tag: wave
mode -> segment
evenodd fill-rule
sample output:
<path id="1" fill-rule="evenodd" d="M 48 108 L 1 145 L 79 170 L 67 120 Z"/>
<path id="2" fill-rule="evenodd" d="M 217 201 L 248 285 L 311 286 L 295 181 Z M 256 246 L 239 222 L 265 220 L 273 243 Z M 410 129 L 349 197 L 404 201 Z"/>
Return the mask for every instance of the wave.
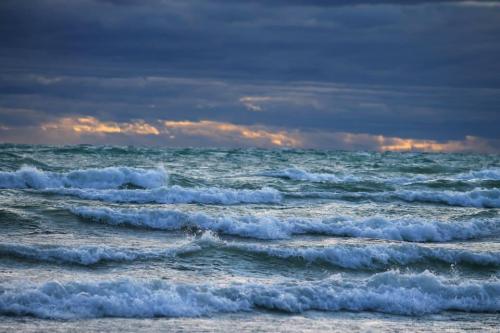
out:
<path id="1" fill-rule="evenodd" d="M 375 176 L 356 176 L 351 174 L 345 175 L 339 175 L 328 173 L 317 173 L 309 172 L 299 168 L 288 168 L 283 170 L 273 171 L 266 171 L 260 174 L 261 176 L 281 178 L 300 181 L 304 181 L 326 183 L 343 183 L 366 182 L 382 183 L 398 185 L 408 185 L 418 183 L 424 184 L 429 182 L 431 183 L 440 181 L 457 182 L 469 181 L 472 182 L 490 181 L 500 180 L 500 169 L 490 169 L 472 170 L 468 172 L 449 176 L 433 176 L 421 175 L 410 177 L 397 177 L 383 178 Z"/>
<path id="2" fill-rule="evenodd" d="M 500 169 L 496 168 L 492 168 L 490 169 L 472 170 L 466 173 L 462 173 L 455 176 L 454 178 L 460 180 L 500 180 Z"/>
<path id="3" fill-rule="evenodd" d="M 246 312 L 260 309 L 293 313 L 301 313 L 311 310 L 334 312 L 343 310 L 352 311 L 367 311 L 412 316 L 446 311 L 487 312 L 495 313 L 500 311 L 500 282 L 496 279 L 459 281 L 455 279 L 446 279 L 427 271 L 417 274 L 403 274 L 398 271 L 389 271 L 361 280 L 339 274 L 320 281 L 279 284 L 263 284 L 253 283 L 224 285 L 210 284 L 184 284 L 155 280 L 135 280 L 127 279 L 112 281 L 88 282 L 71 282 L 61 283 L 53 281 L 37 285 L 20 285 L 12 287 L 3 287 L 0 296 L 0 313 L 4 315 L 29 315 L 42 318 L 70 319 L 79 318 L 125 317 L 134 318 L 207 316 L 218 313 Z"/>
<path id="4" fill-rule="evenodd" d="M 424 182 L 432 179 L 427 176 L 401 177 L 394 177 L 386 178 L 382 177 L 365 175 L 361 176 L 356 176 L 352 174 L 343 175 L 339 175 L 328 173 L 311 173 L 299 168 L 290 168 L 277 171 L 267 171 L 259 174 L 263 176 L 281 178 L 300 181 L 306 181 L 320 183 L 359 183 L 363 182 L 380 183 L 391 185 L 406 185 L 418 182 Z"/>
<path id="5" fill-rule="evenodd" d="M 0 157 L 1 165 L 8 168 L 17 167 L 21 167 L 24 165 L 28 165 L 38 167 L 47 168 L 51 168 L 51 166 L 26 154 L 17 154 L 12 152 L 0 151 Z M 8 157 L 4 159 L 2 157 Z"/>
<path id="6" fill-rule="evenodd" d="M 298 260 L 313 263 L 318 262 L 349 269 L 383 269 L 395 265 L 431 264 L 435 263 L 452 264 L 456 265 L 463 264 L 481 266 L 500 266 L 500 252 L 488 251 L 472 251 L 465 249 L 431 248 L 412 244 L 338 244 L 330 246 L 301 247 L 275 246 L 222 241 L 216 236 L 210 232 L 205 232 L 196 244 L 203 246 L 211 246 L 228 251 L 234 251 L 273 258 Z"/>
<path id="7" fill-rule="evenodd" d="M 173 258 L 179 255 L 196 253 L 202 250 L 211 248 L 223 251 L 230 251 L 262 257 L 300 261 L 307 263 L 322 263 L 348 269 L 364 269 L 369 270 L 382 269 L 397 265 L 426 264 L 438 263 L 449 264 L 463 264 L 479 266 L 500 266 L 500 253 L 489 251 L 471 251 L 464 249 L 431 248 L 410 244 L 367 244 L 363 245 L 341 244 L 330 246 L 300 247 L 290 247 L 222 241 L 215 235 L 210 232 L 205 232 L 200 238 L 179 246 L 162 249 L 137 249 L 119 248 L 100 245 L 72 247 L 60 246 L 5 244 L 0 244 L 0 256 L 24 259 L 40 262 L 50 262 L 88 266 L 104 262 L 121 262 L 158 260 L 168 258 Z"/>
<path id="8" fill-rule="evenodd" d="M 367 200 L 377 202 L 390 202 L 394 200 L 398 200 L 408 202 L 433 203 L 452 206 L 484 208 L 500 208 L 500 189 L 482 189 L 478 188 L 473 190 L 461 192 L 457 191 L 437 191 L 415 190 L 402 190 L 378 192 L 359 192 L 355 193 L 339 192 L 323 192 L 319 191 L 305 192 L 289 192 L 284 195 L 291 198 L 313 198 L 354 201 Z"/>
<path id="9" fill-rule="evenodd" d="M 279 203 L 282 199 L 281 194 L 276 190 L 269 188 L 263 188 L 259 190 L 238 189 L 225 189 L 213 187 L 201 188 L 186 188 L 175 185 L 171 187 L 164 187 L 146 190 L 129 190 L 131 189 L 118 190 L 68 189 L 70 188 L 50 189 L 44 191 L 48 193 L 76 196 L 83 199 L 97 200 L 109 202 L 124 203 L 188 203 L 217 204 L 228 205 L 244 203 Z"/>
<path id="10" fill-rule="evenodd" d="M 11 244 L 0 244 L 0 256 L 13 257 L 37 261 L 84 265 L 92 265 L 103 262 L 114 261 L 156 260 L 158 259 L 175 257 L 177 255 L 194 252 L 201 248 L 195 244 L 187 244 L 174 248 L 151 250 L 121 249 L 103 245 L 95 246 L 82 246 L 78 247 L 56 246 L 25 245 Z"/>
<path id="11" fill-rule="evenodd" d="M 251 254 L 262 255 L 273 258 L 300 260 L 309 263 L 323 263 L 346 269 L 363 269 L 367 270 L 384 269 L 393 266 L 407 266 L 407 265 L 440 263 L 457 265 L 462 264 L 480 266 L 496 267 L 500 266 L 500 252 L 475 252 L 464 250 L 447 249 L 441 248 L 436 249 L 423 247 L 411 244 L 407 245 L 364 245 L 360 246 L 350 245 L 338 245 L 325 247 L 289 248 L 231 243 L 227 243 L 224 249 L 235 250 Z"/>
<path id="12" fill-rule="evenodd" d="M 446 205 L 467 207 L 488 208 L 500 208 L 500 189 L 476 189 L 474 190 L 465 192 L 447 191 L 438 192 L 434 191 L 417 191 L 407 190 L 397 191 L 392 194 L 388 192 L 385 196 L 392 196 L 404 201 L 413 202 L 424 202 L 446 204 Z"/>
<path id="13" fill-rule="evenodd" d="M 360 181 L 360 178 L 352 175 L 343 176 L 339 176 L 334 174 L 324 173 L 313 173 L 297 168 L 289 168 L 284 170 L 276 171 L 268 171 L 261 173 L 262 176 L 282 178 L 294 180 L 304 181 L 319 182 L 355 182 Z"/>
<path id="14" fill-rule="evenodd" d="M 202 213 L 188 213 L 175 210 L 134 208 L 130 209 L 120 209 L 85 207 L 72 207 L 69 211 L 81 217 L 114 225 L 124 225 L 163 230 L 178 230 L 186 228 L 195 228 L 214 231 L 224 234 L 259 239 L 284 239 L 289 238 L 293 235 L 306 234 L 318 234 L 336 236 L 361 237 L 419 242 L 425 241 L 438 242 L 469 239 L 487 236 L 498 232 L 500 228 L 498 221 L 488 220 L 455 221 L 451 222 L 410 219 L 390 220 L 380 217 L 358 220 L 341 217 L 322 219 L 291 218 L 287 219 L 280 219 L 270 216 L 223 216 L 215 217 Z"/>
<path id="15" fill-rule="evenodd" d="M 12 172 L 0 172 L 0 188 L 32 188 L 36 189 L 59 188 L 90 188 L 101 189 L 118 188 L 129 184 L 143 188 L 154 188 L 166 185 L 168 178 L 167 174 L 163 168 L 153 169 L 144 169 L 125 167 L 109 167 L 97 169 L 93 169 L 77 170 L 64 173 L 45 171 L 40 170 L 35 167 L 24 166 L 20 169 Z"/>

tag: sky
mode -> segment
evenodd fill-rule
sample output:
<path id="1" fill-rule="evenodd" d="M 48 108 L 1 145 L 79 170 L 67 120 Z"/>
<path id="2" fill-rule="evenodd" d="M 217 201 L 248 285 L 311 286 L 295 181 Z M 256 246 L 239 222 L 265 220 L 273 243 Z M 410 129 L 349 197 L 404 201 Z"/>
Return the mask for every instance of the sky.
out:
<path id="1" fill-rule="evenodd" d="M 235 147 L 302 148 L 392 151 L 471 152 L 500 153 L 500 1 L 380 0 L 64 0 L 1 0 L 0 8 L 0 142 L 18 143 L 139 145 L 177 147 Z"/>

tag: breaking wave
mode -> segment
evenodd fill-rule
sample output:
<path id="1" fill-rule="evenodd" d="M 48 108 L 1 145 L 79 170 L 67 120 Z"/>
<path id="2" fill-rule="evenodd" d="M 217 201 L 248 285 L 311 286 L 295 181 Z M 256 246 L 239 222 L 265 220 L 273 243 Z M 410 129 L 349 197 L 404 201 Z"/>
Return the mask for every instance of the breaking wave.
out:
<path id="1" fill-rule="evenodd" d="M 487 169 L 477 170 L 475 171 L 473 170 L 466 173 L 461 173 L 454 177 L 455 179 L 464 180 L 500 180 L 500 169 L 496 169 L 494 168 L 492 169 Z"/>
<path id="2" fill-rule="evenodd" d="M 361 246 L 347 245 L 339 245 L 324 247 L 292 248 L 274 247 L 255 245 L 228 243 L 225 248 L 254 254 L 263 255 L 274 258 L 301 260 L 310 263 L 316 262 L 328 264 L 347 269 L 383 269 L 392 266 L 403 266 L 417 264 L 441 263 L 446 264 L 461 264 L 496 267 L 500 265 L 500 252 L 474 252 L 463 250 L 455 250 L 440 248 L 436 249 L 423 247 L 415 245 L 365 245 Z"/>
<path id="3" fill-rule="evenodd" d="M 166 185 L 168 180 L 168 176 L 165 170 L 161 168 L 155 169 L 144 169 L 125 167 L 109 167 L 97 169 L 93 169 L 77 170 L 64 173 L 45 171 L 40 170 L 34 167 L 24 166 L 20 169 L 12 172 L 0 172 L 0 188 L 32 188 L 36 189 L 59 188 L 86 188 L 103 189 L 118 188 L 127 185 L 132 185 L 143 188 L 154 188 Z"/>
<path id="4" fill-rule="evenodd" d="M 84 265 L 91 265 L 102 262 L 113 261 L 154 260 L 164 258 L 173 257 L 177 255 L 196 251 L 201 248 L 194 244 L 188 244 L 175 248 L 171 248 L 151 250 L 121 249 L 103 245 L 95 246 L 82 246 L 78 247 L 56 246 L 24 245 L 10 244 L 0 244 L 0 256 L 15 257 L 37 261 L 62 263 Z"/>
<path id="5" fill-rule="evenodd" d="M 473 189 L 475 190 L 462 192 L 454 191 L 438 191 L 416 190 L 403 190 L 379 192 L 374 193 L 370 192 L 345 193 L 335 192 L 322 192 L 318 191 L 310 192 L 287 192 L 286 196 L 292 198 L 313 198 L 354 201 L 367 200 L 377 202 L 389 202 L 396 200 L 409 202 L 432 203 L 454 206 L 465 207 L 488 208 L 500 208 L 500 189 Z"/>
<path id="6" fill-rule="evenodd" d="M 424 241 L 439 242 L 477 238 L 487 236 L 498 232 L 500 227 L 498 221 L 488 220 L 477 220 L 448 222 L 440 221 L 429 221 L 413 219 L 390 220 L 380 217 L 358 220 L 345 218 L 313 219 L 298 218 L 280 219 L 274 217 L 238 216 L 225 216 L 215 217 L 202 213 L 188 213 L 175 210 L 159 209 L 121 209 L 82 207 L 71 207 L 70 211 L 81 217 L 114 225 L 125 225 L 164 230 L 179 230 L 185 228 L 196 228 L 204 230 L 209 230 L 225 234 L 258 239 L 285 239 L 297 234 L 319 234 L 337 236 L 361 237 L 420 242 Z"/>
<path id="7" fill-rule="evenodd" d="M 126 280 L 91 282 L 73 282 L 61 283 L 53 281 L 38 285 L 22 285 L 1 287 L 0 300 L 0 313 L 4 315 L 28 315 L 44 318 L 58 318 L 62 319 L 81 318 L 124 317 L 146 318 L 157 317 L 181 317 L 204 316 L 218 313 L 245 312 L 260 309 L 279 311 L 286 313 L 301 313 L 309 310 L 330 311 L 366 311 L 405 315 L 420 315 L 451 310 L 470 312 L 500 312 L 500 283 L 497 279 L 460 281 L 441 277 L 427 271 L 417 274 L 403 274 L 398 271 L 383 272 L 364 279 L 355 279 L 338 274 L 327 279 L 313 282 L 302 282 L 282 284 L 236 284 L 226 285 L 206 284 L 202 285 L 169 283 L 164 281 Z"/>
<path id="8" fill-rule="evenodd" d="M 382 178 L 374 176 L 366 176 L 344 175 L 328 173 L 317 173 L 309 172 L 299 168 L 288 168 L 283 170 L 273 171 L 266 171 L 260 174 L 263 176 L 280 178 L 300 181 L 340 183 L 346 182 L 346 183 L 367 181 L 372 182 L 381 182 L 391 184 L 396 184 L 401 185 L 417 183 L 433 182 L 442 180 L 447 181 L 469 181 L 473 182 L 477 181 L 500 180 L 500 169 L 490 169 L 472 170 L 468 172 L 447 176 L 433 176 L 435 177 L 421 175 L 409 177 L 399 176 L 401 177 Z"/>
<path id="9" fill-rule="evenodd" d="M 84 199 L 97 200 L 109 202 L 124 203 L 188 203 L 217 204 L 228 205 L 244 203 L 281 203 L 282 197 L 279 191 L 269 188 L 263 188 L 259 190 L 237 189 L 226 189 L 213 187 L 201 188 L 187 188 L 176 185 L 169 187 L 163 187 L 145 190 L 134 190 L 130 189 L 116 190 L 77 189 L 73 188 L 49 189 L 44 192 L 50 193 L 75 196 Z"/>
<path id="10" fill-rule="evenodd" d="M 396 198 L 410 202 L 424 202 L 437 203 L 455 206 L 487 208 L 500 208 L 500 189 L 476 189 L 474 190 L 465 192 L 445 191 L 440 192 L 432 191 L 414 191 L 408 190 L 398 191 L 393 194 Z"/>
<path id="11" fill-rule="evenodd" d="M 239 253 L 286 260 L 295 260 L 310 263 L 322 263 L 349 269 L 383 269 L 391 266 L 424 263 L 463 264 L 495 267 L 500 265 L 500 252 L 482 251 L 477 252 L 461 249 L 432 248 L 409 244 L 369 244 L 363 245 L 341 244 L 330 246 L 302 247 L 298 248 L 234 242 L 228 242 L 221 240 L 210 232 L 205 232 L 200 238 L 179 246 L 162 249 L 134 249 L 110 247 L 104 245 L 82 246 L 77 247 L 5 244 L 0 245 L 0 256 L 24 259 L 40 262 L 53 262 L 67 264 L 74 264 L 87 266 L 103 262 L 122 262 L 155 260 L 175 257 L 179 255 L 196 253 L 203 249 L 212 248 L 222 251 L 235 251 Z"/>

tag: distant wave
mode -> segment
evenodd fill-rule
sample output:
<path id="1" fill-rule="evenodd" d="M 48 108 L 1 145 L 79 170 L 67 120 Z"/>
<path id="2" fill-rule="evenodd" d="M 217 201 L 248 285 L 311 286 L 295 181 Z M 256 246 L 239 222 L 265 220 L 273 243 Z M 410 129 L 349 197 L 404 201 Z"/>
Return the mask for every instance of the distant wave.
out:
<path id="1" fill-rule="evenodd" d="M 23 165 L 28 165 L 38 167 L 46 168 L 50 168 L 51 166 L 26 154 L 17 154 L 13 152 L 0 151 L 0 161 L 1 161 L 0 165 L 3 166 L 15 167 L 19 167 Z"/>
<path id="2" fill-rule="evenodd" d="M 163 187 L 145 190 L 131 190 L 127 189 L 119 190 L 104 190 L 67 188 L 53 189 L 48 189 L 44 192 L 49 193 L 75 196 L 83 199 L 98 200 L 109 202 L 124 203 L 189 203 L 218 204 L 227 205 L 245 203 L 277 203 L 281 202 L 282 198 L 281 194 L 276 190 L 269 188 L 263 188 L 259 190 L 240 189 L 228 189 L 212 187 L 202 188 L 186 188 L 176 185 L 169 187 Z"/>
<path id="3" fill-rule="evenodd" d="M 64 173 L 45 171 L 40 170 L 34 167 L 24 166 L 20 169 L 12 172 L 0 172 L 0 188 L 32 188 L 36 189 L 59 188 L 85 188 L 104 189 L 117 188 L 129 184 L 143 188 L 154 188 L 162 186 L 166 184 L 168 179 L 167 173 L 162 169 L 144 169 L 125 167 L 109 167 L 97 169 L 93 169 L 77 170 Z"/>
<path id="4" fill-rule="evenodd" d="M 309 263 L 321 263 L 349 269 L 382 269 L 399 265 L 443 263 L 444 264 L 463 264 L 495 267 L 500 266 L 500 252 L 484 251 L 471 251 L 463 249 L 432 248 L 409 244 L 368 244 L 364 245 L 338 244 L 330 246 L 294 247 L 275 246 L 223 241 L 209 232 L 205 232 L 202 237 L 182 245 L 160 249 L 140 249 L 120 248 L 103 245 L 81 246 L 76 247 L 60 246 L 4 244 L 0 244 L 0 256 L 43 262 L 52 262 L 66 264 L 74 264 L 86 266 L 104 262 L 123 262 L 165 259 L 185 254 L 201 253 L 202 249 L 213 248 L 223 251 L 235 251 L 240 253 L 285 260 L 294 260 Z"/>
<path id="5" fill-rule="evenodd" d="M 327 173 L 313 173 L 297 168 L 289 168 L 284 170 L 276 171 L 266 171 L 260 174 L 269 177 L 273 177 L 304 181 L 319 182 L 353 182 L 360 181 L 361 179 L 352 175 L 343 176 Z"/>
<path id="6" fill-rule="evenodd" d="M 393 240 L 441 242 L 445 241 L 476 238 L 490 235 L 499 231 L 500 226 L 498 221 L 480 220 L 446 222 L 442 221 L 429 221 L 414 219 L 389 220 L 379 217 L 362 220 L 343 218 L 317 219 L 298 218 L 280 219 L 269 216 L 265 217 L 247 216 L 222 216 L 214 217 L 201 213 L 187 213 L 175 210 L 159 209 L 121 209 L 82 207 L 74 207 L 69 209 L 75 214 L 82 217 L 115 225 L 125 225 L 164 230 L 177 230 L 191 227 L 219 232 L 225 234 L 260 239 L 285 239 L 297 234 L 321 234 L 325 235 L 376 238 Z"/>
<path id="7" fill-rule="evenodd" d="M 358 176 L 350 174 L 345 175 L 329 173 L 317 173 L 311 172 L 298 168 L 288 168 L 283 170 L 271 171 L 265 171 L 260 174 L 263 176 L 281 178 L 300 181 L 336 183 L 367 182 L 378 182 L 392 184 L 397 184 L 401 185 L 406 184 L 431 182 L 443 180 L 448 181 L 475 181 L 500 180 L 500 169 L 488 169 L 474 170 L 464 173 L 446 176 L 427 176 L 422 175 L 407 177 L 399 176 L 401 177 L 382 178 L 374 176 Z"/>
<path id="8" fill-rule="evenodd" d="M 420 315 L 445 311 L 486 312 L 500 312 L 500 283 L 497 279 L 460 281 L 441 277 L 427 271 L 417 274 L 403 274 L 398 271 L 383 272 L 364 279 L 355 279 L 338 274 L 322 281 L 266 285 L 257 283 L 221 285 L 209 284 L 200 285 L 190 284 L 179 284 L 156 280 L 124 280 L 93 282 L 71 282 L 61 283 L 54 281 L 38 285 L 2 286 L 0 296 L 0 313 L 4 315 L 29 315 L 42 318 L 72 319 L 78 318 L 125 317 L 136 318 L 205 316 L 217 313 L 240 312 L 262 309 L 292 313 L 300 313 L 310 310 L 335 312 L 344 310 L 377 312 L 404 315 Z"/>

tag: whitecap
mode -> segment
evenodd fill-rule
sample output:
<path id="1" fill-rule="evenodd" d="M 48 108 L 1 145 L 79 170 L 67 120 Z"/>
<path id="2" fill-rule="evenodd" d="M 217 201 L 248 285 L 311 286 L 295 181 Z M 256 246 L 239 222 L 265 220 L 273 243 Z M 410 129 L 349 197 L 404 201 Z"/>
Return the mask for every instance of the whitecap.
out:
<path id="1" fill-rule="evenodd" d="M 210 284 L 182 284 L 156 280 L 150 281 L 129 279 L 112 281 L 86 282 L 71 282 L 61 283 L 53 281 L 37 285 L 2 286 L 0 296 L 0 314 L 9 315 L 29 315 L 42 318 L 72 319 L 78 318 L 125 317 L 135 318 L 204 316 L 220 313 L 251 311 L 261 309 L 293 313 L 300 313 L 311 310 L 334 312 L 339 311 L 365 311 L 404 315 L 420 315 L 450 311 L 481 312 L 500 312 L 500 283 L 497 279 L 481 280 L 468 279 L 467 281 L 441 277 L 427 271 L 417 274 L 403 274 L 398 271 L 383 272 L 364 279 L 357 279 L 339 274 L 320 281 L 276 284 L 243 283 L 226 285 Z"/>
<path id="2" fill-rule="evenodd" d="M 365 219 L 355 219 L 344 217 L 339 217 L 322 219 L 302 218 L 295 218 L 281 219 L 271 216 L 242 216 L 224 215 L 215 217 L 207 214 L 183 212 L 178 210 L 134 208 L 128 209 L 115 209 L 103 207 L 71 207 L 70 211 L 79 216 L 93 220 L 114 225 L 125 225 L 164 230 L 178 230 L 189 227 L 193 227 L 236 236 L 261 239 L 284 239 L 289 238 L 293 235 L 306 234 L 319 234 L 337 236 L 362 237 L 420 242 L 424 241 L 441 242 L 453 240 L 470 239 L 490 235 L 499 232 L 499 221 L 475 219 L 467 221 L 441 221 L 410 219 L 396 219 L 392 220 L 381 217 L 376 217 Z"/>
<path id="3" fill-rule="evenodd" d="M 143 188 L 154 188 L 166 185 L 168 178 L 166 171 L 162 168 L 152 169 L 145 169 L 125 167 L 112 167 L 77 170 L 64 173 L 45 171 L 40 170 L 34 167 L 24 166 L 20 169 L 12 172 L 0 171 L 0 188 L 32 188 L 36 189 L 59 188 L 85 188 L 104 189 L 117 188 L 129 184 Z"/>

